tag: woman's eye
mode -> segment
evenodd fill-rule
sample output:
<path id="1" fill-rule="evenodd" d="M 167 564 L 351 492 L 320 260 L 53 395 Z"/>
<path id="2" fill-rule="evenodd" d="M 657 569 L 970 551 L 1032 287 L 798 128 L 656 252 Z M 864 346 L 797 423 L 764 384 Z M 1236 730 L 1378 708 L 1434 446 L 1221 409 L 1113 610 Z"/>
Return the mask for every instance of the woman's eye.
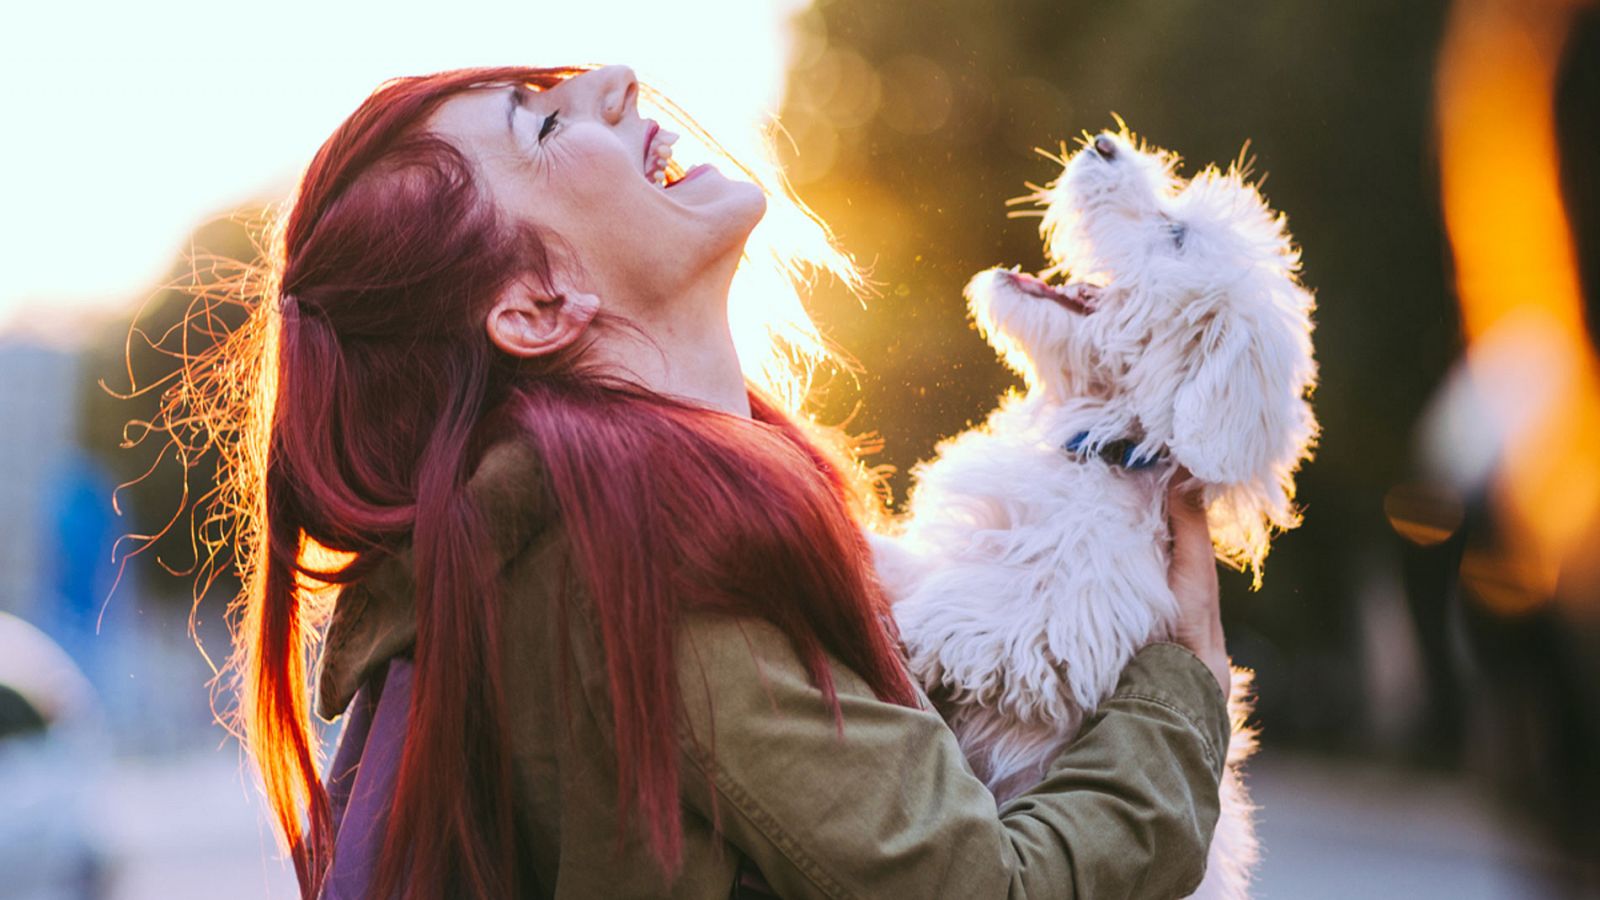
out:
<path id="1" fill-rule="evenodd" d="M 552 112 L 544 121 L 538 133 L 538 140 L 542 141 L 550 132 L 554 130 L 557 120 L 558 112 Z"/>

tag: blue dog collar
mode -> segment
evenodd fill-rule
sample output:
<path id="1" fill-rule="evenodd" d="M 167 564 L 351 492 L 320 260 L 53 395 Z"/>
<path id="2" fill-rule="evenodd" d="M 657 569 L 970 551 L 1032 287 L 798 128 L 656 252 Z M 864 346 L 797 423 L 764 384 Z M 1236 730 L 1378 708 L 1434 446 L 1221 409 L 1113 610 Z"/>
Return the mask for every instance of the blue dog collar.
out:
<path id="1" fill-rule="evenodd" d="M 1160 451 L 1152 456 L 1137 456 L 1136 452 L 1139 442 L 1125 438 L 1102 444 L 1094 455 L 1111 466 L 1117 466 L 1130 470 L 1139 470 L 1149 468 L 1165 460 L 1167 456 L 1166 451 Z M 1077 458 L 1083 458 L 1089 455 L 1082 448 L 1090 433 L 1086 431 L 1079 433 L 1062 445 L 1062 449 L 1067 455 Z"/>

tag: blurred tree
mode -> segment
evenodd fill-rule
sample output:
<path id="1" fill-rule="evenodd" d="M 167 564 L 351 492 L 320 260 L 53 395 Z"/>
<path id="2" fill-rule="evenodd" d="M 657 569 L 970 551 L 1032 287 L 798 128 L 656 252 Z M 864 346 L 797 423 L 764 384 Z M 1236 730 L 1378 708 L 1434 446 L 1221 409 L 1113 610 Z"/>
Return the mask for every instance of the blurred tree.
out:
<path id="1" fill-rule="evenodd" d="M 1360 740 L 1361 678 L 1355 629 L 1356 598 L 1373 587 L 1374 561 L 1392 556 L 1394 539 L 1381 508 L 1385 489 L 1407 475 L 1413 422 L 1459 347 L 1457 313 L 1448 291 L 1431 150 L 1432 65 L 1445 10 L 1440 0 L 1207 4 L 1168 0 L 1102 4 L 1009 0 L 983 5 L 947 0 L 819 1 L 799 18 L 797 55 L 781 117 L 793 140 L 785 150 L 799 192 L 872 269 L 883 295 L 865 308 L 838 294 L 820 295 L 818 316 L 862 365 L 860 409 L 850 427 L 882 433 L 898 499 L 904 497 L 909 464 L 930 454 L 936 441 L 982 419 L 1004 389 L 1015 383 L 967 323 L 960 289 L 975 271 L 996 264 L 1042 265 L 1037 219 L 1006 220 L 1003 202 L 1057 176 L 1058 165 L 1032 152 L 1110 126 L 1119 112 L 1136 132 L 1200 165 L 1234 159 L 1248 138 L 1274 207 L 1284 211 L 1305 251 L 1305 279 L 1319 299 L 1317 346 L 1323 374 L 1315 402 L 1325 431 L 1319 455 L 1300 478 L 1306 525 L 1277 542 L 1263 590 L 1251 595 L 1243 578 L 1225 580 L 1225 613 L 1237 660 L 1262 669 L 1260 709 L 1272 740 L 1301 739 L 1336 747 Z M 852 415 L 857 393 L 834 385 L 823 407 L 835 422 Z"/>

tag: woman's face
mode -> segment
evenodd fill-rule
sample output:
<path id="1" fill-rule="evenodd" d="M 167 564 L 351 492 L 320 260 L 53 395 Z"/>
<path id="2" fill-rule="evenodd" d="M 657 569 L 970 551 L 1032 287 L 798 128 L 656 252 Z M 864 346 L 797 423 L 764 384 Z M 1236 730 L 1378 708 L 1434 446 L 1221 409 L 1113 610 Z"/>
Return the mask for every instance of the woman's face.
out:
<path id="1" fill-rule="evenodd" d="M 542 91 L 510 85 L 472 89 L 450 98 L 431 115 L 428 128 L 454 142 L 477 162 L 481 182 L 505 213 L 536 225 L 550 240 L 553 273 L 572 288 L 598 296 L 601 308 L 644 319 L 662 303 L 671 304 L 708 273 L 732 268 L 766 205 L 765 194 L 754 184 L 729 179 L 713 167 L 698 167 L 669 188 L 652 179 L 673 136 L 638 114 L 635 73 L 625 66 L 609 66 L 580 74 Z"/>

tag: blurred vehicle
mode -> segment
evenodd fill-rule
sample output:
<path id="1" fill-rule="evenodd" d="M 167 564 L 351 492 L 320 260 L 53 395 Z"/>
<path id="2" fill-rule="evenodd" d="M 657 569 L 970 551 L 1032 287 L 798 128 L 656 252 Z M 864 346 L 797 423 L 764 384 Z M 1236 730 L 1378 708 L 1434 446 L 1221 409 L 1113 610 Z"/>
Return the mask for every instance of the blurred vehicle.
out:
<path id="1" fill-rule="evenodd" d="M 107 741 L 91 684 L 63 650 L 44 633 L 15 616 L 0 611 L 0 900 L 92 900 L 106 896 L 107 872 L 106 858 L 92 812 L 109 753 Z"/>

